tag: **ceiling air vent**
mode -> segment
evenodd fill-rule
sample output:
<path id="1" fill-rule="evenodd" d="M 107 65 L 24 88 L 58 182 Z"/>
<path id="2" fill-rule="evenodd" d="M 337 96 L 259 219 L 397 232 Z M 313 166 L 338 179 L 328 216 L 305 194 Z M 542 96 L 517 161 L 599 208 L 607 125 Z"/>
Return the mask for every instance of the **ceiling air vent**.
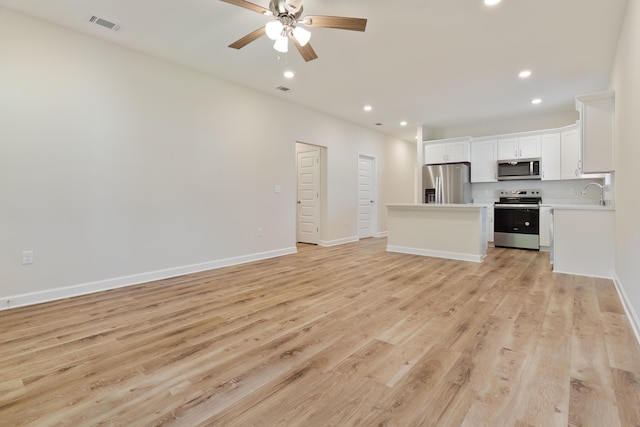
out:
<path id="1" fill-rule="evenodd" d="M 287 92 L 291 90 L 290 88 L 283 86 L 278 86 L 276 89 L 283 92 Z"/>
<path id="2" fill-rule="evenodd" d="M 117 31 L 121 29 L 121 26 L 109 21 L 102 18 L 100 18 L 96 16 L 91 16 L 89 20 L 91 22 L 104 27 L 108 29 L 113 31 Z"/>

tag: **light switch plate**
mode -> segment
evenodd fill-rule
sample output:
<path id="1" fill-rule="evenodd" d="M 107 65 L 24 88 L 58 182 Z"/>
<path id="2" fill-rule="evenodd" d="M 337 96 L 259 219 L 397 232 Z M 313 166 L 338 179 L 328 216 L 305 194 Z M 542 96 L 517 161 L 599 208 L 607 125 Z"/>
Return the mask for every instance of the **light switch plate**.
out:
<path id="1" fill-rule="evenodd" d="M 22 252 L 22 265 L 26 265 L 33 264 L 34 255 L 34 251 L 32 250 L 26 250 Z"/>

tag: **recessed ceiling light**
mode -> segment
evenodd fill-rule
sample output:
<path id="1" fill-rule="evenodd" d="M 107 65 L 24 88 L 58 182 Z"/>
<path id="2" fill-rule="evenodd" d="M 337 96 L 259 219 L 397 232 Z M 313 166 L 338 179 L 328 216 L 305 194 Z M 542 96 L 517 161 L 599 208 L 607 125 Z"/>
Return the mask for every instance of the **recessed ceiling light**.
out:
<path id="1" fill-rule="evenodd" d="M 496 5 L 496 4 L 500 3 L 501 0 L 484 0 L 484 4 L 490 6 Z"/>
<path id="2" fill-rule="evenodd" d="M 366 111 L 370 111 L 372 110 L 372 106 L 368 105 L 366 105 L 365 107 L 364 105 L 364 110 Z"/>
<path id="3" fill-rule="evenodd" d="M 294 77 L 295 76 L 294 72 L 290 70 L 286 70 L 285 72 L 284 70 L 284 77 L 290 79 Z"/>
<path id="4" fill-rule="evenodd" d="M 520 78 L 527 78 L 531 76 L 532 72 L 529 70 L 524 70 L 520 72 L 519 75 Z"/>
<path id="5" fill-rule="evenodd" d="M 406 126 L 407 124 L 407 122 L 405 121 L 401 121 L 400 124 L 402 126 Z"/>
<path id="6" fill-rule="evenodd" d="M 535 105 L 539 104 L 543 101 L 539 98 L 536 98 L 532 100 L 531 103 Z"/>

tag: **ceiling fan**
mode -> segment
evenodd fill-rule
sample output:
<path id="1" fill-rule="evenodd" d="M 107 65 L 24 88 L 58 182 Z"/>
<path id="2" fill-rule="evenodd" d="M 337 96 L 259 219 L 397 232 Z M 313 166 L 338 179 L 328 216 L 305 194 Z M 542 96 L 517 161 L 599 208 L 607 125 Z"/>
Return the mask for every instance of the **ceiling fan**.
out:
<path id="1" fill-rule="evenodd" d="M 309 15 L 302 17 L 303 9 L 303 0 L 270 0 L 269 9 L 244 0 L 220 0 L 226 3 L 241 7 L 267 16 L 271 16 L 276 19 L 269 22 L 264 26 L 248 34 L 229 45 L 230 48 L 240 49 L 264 35 L 275 41 L 274 49 L 283 53 L 287 52 L 290 39 L 306 62 L 317 59 L 317 55 L 309 43 L 311 33 L 304 27 L 315 28 L 330 28 L 364 32 L 368 20 L 360 18 L 325 16 L 315 16 Z"/>

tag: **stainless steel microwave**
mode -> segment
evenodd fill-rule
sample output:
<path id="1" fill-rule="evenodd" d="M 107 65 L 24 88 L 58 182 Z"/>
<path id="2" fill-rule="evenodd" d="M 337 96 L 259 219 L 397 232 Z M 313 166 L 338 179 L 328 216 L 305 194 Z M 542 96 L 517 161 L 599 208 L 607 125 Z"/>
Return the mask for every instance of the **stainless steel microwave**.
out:
<path id="1" fill-rule="evenodd" d="M 541 159 L 519 159 L 515 160 L 502 160 L 498 161 L 498 181 L 509 180 L 524 180 L 526 179 L 537 180 L 541 179 L 541 173 L 540 169 Z"/>

